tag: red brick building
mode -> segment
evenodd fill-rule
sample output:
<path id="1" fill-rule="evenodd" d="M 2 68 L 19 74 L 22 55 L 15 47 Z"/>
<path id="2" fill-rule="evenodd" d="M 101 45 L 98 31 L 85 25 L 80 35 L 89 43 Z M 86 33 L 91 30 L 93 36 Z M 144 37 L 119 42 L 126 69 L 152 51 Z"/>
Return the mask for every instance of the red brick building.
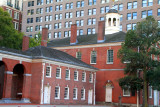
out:
<path id="1" fill-rule="evenodd" d="M 140 92 L 140 94 L 137 98 L 137 91 L 135 90 L 125 89 L 121 89 L 118 83 L 118 79 L 124 77 L 124 64 L 119 61 L 121 60 L 117 58 L 117 55 L 118 51 L 121 47 L 121 43 L 123 43 L 125 39 L 125 33 L 120 31 L 120 26 L 119 28 L 120 22 L 120 15 L 119 15 L 117 10 L 113 9 L 110 9 L 108 13 L 106 15 L 106 21 L 99 22 L 98 25 L 98 33 L 93 35 L 89 35 L 79 36 L 77 38 L 76 29 L 77 31 L 77 27 L 76 25 L 72 25 L 71 30 L 71 37 L 57 40 L 53 40 L 49 42 L 47 46 L 51 48 L 60 50 L 65 52 L 81 60 L 86 63 L 99 69 L 96 76 L 96 101 L 99 102 L 115 103 L 119 103 L 119 96 L 122 96 L 122 103 L 125 104 L 132 106 L 130 105 L 135 105 L 139 102 L 141 105 L 142 103 L 142 92 Z M 159 92 L 155 90 L 154 92 L 149 86 L 148 93 L 148 101 L 149 105 L 159 105 Z"/>
<path id="2" fill-rule="evenodd" d="M 2 47 L 0 49 L 0 99 L 0 103 L 31 103 L 29 102 L 40 104 L 95 104 L 95 77 L 97 69 L 71 56 L 64 52 L 58 50 L 52 49 L 45 47 L 47 44 L 48 31 L 45 27 L 42 31 L 42 41 L 41 46 L 36 47 L 28 49 L 29 41 L 29 37 L 24 36 L 23 41 L 23 51 L 14 50 Z"/>

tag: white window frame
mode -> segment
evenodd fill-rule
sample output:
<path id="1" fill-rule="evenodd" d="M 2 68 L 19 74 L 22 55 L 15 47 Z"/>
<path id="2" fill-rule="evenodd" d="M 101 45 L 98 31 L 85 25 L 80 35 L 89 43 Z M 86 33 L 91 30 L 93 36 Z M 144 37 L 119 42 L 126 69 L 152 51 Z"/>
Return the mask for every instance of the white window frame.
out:
<path id="1" fill-rule="evenodd" d="M 89 83 L 93 83 L 93 73 L 90 73 L 89 76 Z M 90 78 L 91 78 L 91 79 L 90 80 Z"/>
<path id="2" fill-rule="evenodd" d="M 95 64 L 97 63 L 97 51 L 93 50 L 92 52 L 91 50 L 90 59 L 90 64 Z M 96 52 L 96 62 L 94 63 L 92 61 L 92 53 L 95 52 Z"/>
<path id="3" fill-rule="evenodd" d="M 78 88 L 75 88 L 74 87 L 73 92 L 73 100 L 77 100 L 78 98 Z M 77 97 L 74 98 L 74 89 L 77 90 L 76 91 L 75 96 Z"/>
<path id="4" fill-rule="evenodd" d="M 131 96 L 131 93 L 129 93 L 129 95 L 126 95 L 124 93 L 125 90 L 123 89 L 123 95 L 124 97 L 130 97 Z M 129 89 L 129 88 L 128 88 Z M 130 90 L 129 91 L 130 91 Z"/>
<path id="5" fill-rule="evenodd" d="M 81 90 L 81 100 L 85 100 L 85 88 L 82 88 Z M 83 93 L 83 94 L 84 95 L 82 99 L 82 89 L 84 90 Z"/>
<path id="6" fill-rule="evenodd" d="M 56 79 L 61 79 L 61 68 L 59 67 L 56 68 L 56 72 L 57 74 L 57 69 L 60 69 L 60 76 L 58 78 L 56 75 Z"/>
<path id="7" fill-rule="evenodd" d="M 152 98 L 152 86 L 150 86 L 148 87 L 149 95 L 148 93 L 149 98 Z M 150 96 L 150 94 L 151 94 L 151 95 Z"/>
<path id="8" fill-rule="evenodd" d="M 107 49 L 107 64 L 113 64 L 114 60 L 114 50 L 113 49 L 109 49 L 108 51 Z M 113 50 L 113 62 L 108 62 L 108 59 L 109 55 L 108 57 L 109 53 L 108 54 L 109 50 Z"/>
<path id="9" fill-rule="evenodd" d="M 86 82 L 86 72 L 82 72 L 82 76 L 83 78 L 83 73 L 85 74 L 84 77 L 84 81 L 82 78 L 82 82 Z"/>
<path id="10" fill-rule="evenodd" d="M 65 95 L 66 93 L 64 92 L 64 99 L 69 99 L 69 87 L 64 87 L 68 89 L 68 92 L 67 92 L 67 97 L 65 98 Z M 64 91 L 65 91 L 65 90 Z"/>
<path id="11" fill-rule="evenodd" d="M 77 77 L 76 80 L 74 76 L 74 81 L 78 81 L 78 71 L 74 71 L 74 73 L 77 72 Z M 75 77 L 75 74 L 74 75 Z"/>
<path id="12" fill-rule="evenodd" d="M 67 79 L 65 74 L 65 79 L 68 80 L 70 80 L 70 70 L 69 69 L 65 69 L 69 71 L 69 72 L 68 78 Z"/>
<path id="13" fill-rule="evenodd" d="M 51 66 L 46 66 L 46 73 L 47 75 L 47 67 L 49 67 L 50 71 L 49 76 L 46 75 L 46 77 L 49 78 L 51 77 L 51 73 L 52 69 Z"/>
<path id="14" fill-rule="evenodd" d="M 55 99 L 60 99 L 60 86 L 57 86 L 54 88 L 58 87 L 59 88 L 58 97 L 55 97 Z"/>

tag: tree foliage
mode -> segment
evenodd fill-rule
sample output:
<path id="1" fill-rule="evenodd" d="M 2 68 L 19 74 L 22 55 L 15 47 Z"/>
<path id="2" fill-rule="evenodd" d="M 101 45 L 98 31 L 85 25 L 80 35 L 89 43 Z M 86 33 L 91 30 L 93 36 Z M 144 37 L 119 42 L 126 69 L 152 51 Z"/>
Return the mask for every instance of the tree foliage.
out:
<path id="1" fill-rule="evenodd" d="M 30 37 L 29 44 L 29 48 L 39 46 L 41 45 L 41 36 L 40 31 L 38 34 L 31 38 Z"/>
<path id="2" fill-rule="evenodd" d="M 15 30 L 12 22 L 12 19 L 8 13 L 9 12 L 5 12 L 1 7 L 0 10 L 0 46 L 9 47 L 7 48 L 21 49 L 22 47 L 22 40 L 23 34 L 18 32 L 19 31 Z"/>
<path id="3" fill-rule="evenodd" d="M 137 25 L 135 28 L 135 30 L 131 30 L 127 32 L 126 36 L 125 41 L 122 45 L 122 48 L 119 50 L 118 55 L 118 56 L 121 60 L 121 62 L 129 62 L 127 63 L 126 63 L 124 72 L 126 75 L 125 77 L 120 79 L 119 81 L 119 85 L 123 88 L 126 86 L 128 86 L 132 88 L 140 90 L 143 89 L 144 98 L 143 103 L 144 101 L 144 107 L 148 107 L 147 100 L 147 89 L 148 85 L 152 86 L 154 89 L 159 90 L 160 90 L 160 62 L 156 60 L 155 59 L 153 56 L 159 56 L 160 54 L 160 47 L 159 49 L 160 43 L 159 45 L 160 37 L 160 29 L 157 21 L 151 16 L 150 16 L 146 18 L 146 19 L 139 23 L 137 23 Z M 137 71 L 139 71 L 141 75 L 138 78 L 137 75 Z"/>

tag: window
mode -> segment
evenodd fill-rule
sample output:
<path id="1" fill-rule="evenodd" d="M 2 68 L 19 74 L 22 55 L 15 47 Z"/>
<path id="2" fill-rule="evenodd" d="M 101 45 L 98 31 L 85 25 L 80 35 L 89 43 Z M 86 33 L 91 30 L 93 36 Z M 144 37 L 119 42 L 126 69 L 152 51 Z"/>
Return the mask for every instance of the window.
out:
<path id="1" fill-rule="evenodd" d="M 47 30 L 51 30 L 52 29 L 52 25 L 50 24 L 46 24 L 45 27 L 49 29 Z"/>
<path id="2" fill-rule="evenodd" d="M 100 21 L 104 21 L 105 18 L 104 17 L 100 17 Z"/>
<path id="3" fill-rule="evenodd" d="M 133 3 L 133 7 L 134 9 L 137 8 L 137 1 L 134 1 Z"/>
<path id="4" fill-rule="evenodd" d="M 27 18 L 27 23 L 33 23 L 33 18 Z"/>
<path id="5" fill-rule="evenodd" d="M 74 15 L 70 12 L 66 12 L 68 13 L 65 13 L 65 17 L 66 19 L 74 17 L 72 16 Z"/>
<path id="6" fill-rule="evenodd" d="M 46 7 L 46 12 L 49 13 L 47 12 L 52 12 L 52 6 L 48 7 Z"/>
<path id="7" fill-rule="evenodd" d="M 91 64 L 96 64 L 97 54 L 97 52 L 96 51 L 92 51 L 91 54 Z"/>
<path id="8" fill-rule="evenodd" d="M 56 5 L 55 7 L 55 11 L 61 11 L 63 7 L 62 4 L 60 5 Z"/>
<path id="9" fill-rule="evenodd" d="M 122 31 L 122 25 L 120 25 L 120 31 Z"/>
<path id="10" fill-rule="evenodd" d="M 66 69 L 66 73 L 65 78 L 66 80 L 70 80 L 70 70 L 68 69 Z"/>
<path id="11" fill-rule="evenodd" d="M 79 89 L 75 88 L 73 90 L 73 99 L 77 99 L 77 96 L 78 90 Z"/>
<path id="12" fill-rule="evenodd" d="M 152 6 L 153 4 L 153 0 L 148 0 L 148 6 Z"/>
<path id="13" fill-rule="evenodd" d="M 132 9 L 132 3 L 130 2 L 128 3 L 127 4 L 127 9 Z"/>
<path id="14" fill-rule="evenodd" d="M 78 81 L 78 71 L 74 71 L 74 81 Z"/>
<path id="15" fill-rule="evenodd" d="M 48 39 L 51 39 L 51 33 L 48 33 Z"/>
<path id="16" fill-rule="evenodd" d="M 77 1 L 76 6 L 77 8 L 84 7 L 84 1 Z"/>
<path id="17" fill-rule="evenodd" d="M 83 35 L 83 29 L 80 29 L 80 35 Z"/>
<path id="18" fill-rule="evenodd" d="M 20 20 L 19 19 L 19 13 L 18 12 L 14 12 L 14 19 Z"/>
<path id="19" fill-rule="evenodd" d="M 37 0 L 37 5 L 43 5 L 43 0 Z"/>
<path id="20" fill-rule="evenodd" d="M 160 4 L 160 0 L 158 0 L 158 4 Z"/>
<path id="21" fill-rule="evenodd" d="M 113 50 L 108 50 L 107 53 L 107 64 L 113 64 Z"/>
<path id="22" fill-rule="evenodd" d="M 88 19 L 88 25 L 91 25 L 92 23 L 92 19 Z"/>
<path id="23" fill-rule="evenodd" d="M 65 87 L 64 98 L 65 99 L 69 99 L 69 87 Z"/>
<path id="24" fill-rule="evenodd" d="M 149 93 L 149 98 L 152 98 L 152 86 L 149 86 L 149 91 L 148 89 Z"/>
<path id="25" fill-rule="evenodd" d="M 123 4 L 119 4 L 119 11 L 122 11 L 123 9 Z"/>
<path id="26" fill-rule="evenodd" d="M 76 58 L 80 60 L 81 60 L 82 55 L 81 52 L 76 52 Z"/>
<path id="27" fill-rule="evenodd" d="M 94 17 L 92 20 L 92 24 L 95 25 L 96 23 L 96 19 Z"/>
<path id="28" fill-rule="evenodd" d="M 131 24 L 127 24 L 127 31 L 130 30 L 131 30 Z"/>
<path id="29" fill-rule="evenodd" d="M 61 36 L 61 32 L 54 32 L 54 38 L 60 38 Z"/>
<path id="30" fill-rule="evenodd" d="M 131 13 L 128 13 L 127 16 L 127 20 L 131 20 Z"/>
<path id="31" fill-rule="evenodd" d="M 53 0 L 46 0 L 46 4 L 53 3 Z"/>
<path id="32" fill-rule="evenodd" d="M 109 6 L 106 6 L 105 8 L 105 12 L 108 13 L 109 9 Z"/>
<path id="33" fill-rule="evenodd" d="M 91 72 L 89 75 L 89 82 L 92 83 L 93 83 L 93 74 Z"/>
<path id="34" fill-rule="evenodd" d="M 55 99 L 60 99 L 60 88 L 61 87 L 57 86 L 55 88 Z"/>
<path id="35" fill-rule="evenodd" d="M 86 82 L 86 72 L 82 72 L 82 82 Z"/>
<path id="36" fill-rule="evenodd" d="M 135 30 L 136 23 L 133 23 L 132 26 L 132 30 Z"/>
<path id="37" fill-rule="evenodd" d="M 34 6 L 34 1 L 29 1 L 28 3 L 28 7 Z"/>
<path id="38" fill-rule="evenodd" d="M 142 0 L 142 7 L 146 7 L 147 5 L 147 0 Z"/>
<path id="39" fill-rule="evenodd" d="M 48 66 L 46 68 L 46 77 L 51 77 L 51 68 L 52 67 Z"/>
<path id="40" fill-rule="evenodd" d="M 43 14 L 43 8 L 37 8 L 36 10 L 36 14 Z"/>
<path id="41" fill-rule="evenodd" d="M 61 68 L 56 68 L 56 78 L 59 78 L 60 80 L 61 76 Z"/>
<path id="42" fill-rule="evenodd" d="M 85 89 L 83 87 L 81 90 L 81 100 L 85 100 Z"/>
<path id="43" fill-rule="evenodd" d="M 93 9 L 93 15 L 96 15 L 96 9 Z"/>
<path id="44" fill-rule="evenodd" d="M 91 30 L 92 32 L 91 28 L 89 28 L 87 29 L 87 33 L 88 35 L 92 34 Z"/>
<path id="45" fill-rule="evenodd" d="M 118 9 L 118 5 L 114 5 L 114 7 L 117 11 Z"/>
<path id="46" fill-rule="evenodd" d="M 152 16 L 152 10 L 148 10 L 148 16 Z"/>
<path id="47" fill-rule="evenodd" d="M 132 15 L 133 19 L 137 19 L 137 12 L 135 12 L 131 13 L 134 15 Z"/>
<path id="48" fill-rule="evenodd" d="M 142 18 L 146 18 L 147 16 L 147 15 L 146 11 L 142 11 Z"/>
<path id="49" fill-rule="evenodd" d="M 130 91 L 129 87 L 127 87 L 123 89 L 123 96 L 130 96 Z"/>
<path id="50" fill-rule="evenodd" d="M 33 15 L 34 13 L 34 9 L 29 10 L 27 11 L 27 15 Z"/>
<path id="51" fill-rule="evenodd" d="M 105 7 L 101 7 L 100 9 L 100 13 L 103 14 L 105 13 Z"/>
<path id="52" fill-rule="evenodd" d="M 160 9 L 158 9 L 157 15 L 160 16 Z"/>
<path id="53" fill-rule="evenodd" d="M 123 15 L 120 15 L 120 21 L 124 20 L 123 19 Z"/>
<path id="54" fill-rule="evenodd" d="M 40 25 L 36 25 L 35 27 L 35 31 L 42 31 L 42 26 Z"/>

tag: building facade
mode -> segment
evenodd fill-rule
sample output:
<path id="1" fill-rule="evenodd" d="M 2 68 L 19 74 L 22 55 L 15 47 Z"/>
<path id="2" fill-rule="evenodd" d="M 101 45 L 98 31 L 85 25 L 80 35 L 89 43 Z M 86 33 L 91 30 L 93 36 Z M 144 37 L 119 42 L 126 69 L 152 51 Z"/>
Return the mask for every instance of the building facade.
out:
<path id="1" fill-rule="evenodd" d="M 15 29 L 19 31 L 21 31 L 22 19 L 22 7 L 23 9 L 22 4 L 23 6 L 22 2 L 24 1 L 20 0 L 1 0 L 0 3 L 0 7 L 1 7 L 10 14 L 10 15 L 13 19 L 13 24 Z"/>
<path id="2" fill-rule="evenodd" d="M 71 25 L 71 36 L 70 38 L 58 39 L 50 41 L 47 46 L 51 48 L 60 50 L 65 52 L 81 60 L 86 63 L 91 65 L 99 69 L 96 74 L 96 102 L 111 103 L 115 103 L 115 104 L 119 103 L 119 98 L 121 95 L 123 105 L 136 106 L 138 102 L 138 104 L 142 104 L 143 99 L 142 94 L 142 92 L 139 92 L 139 96 L 136 90 L 132 90 L 128 88 L 124 89 L 121 89 L 119 85 L 118 80 L 123 77 L 124 77 L 124 73 L 125 63 L 121 63 L 120 59 L 117 56 L 118 51 L 121 47 L 121 44 L 124 42 L 125 38 L 125 33 L 121 31 L 117 31 L 120 21 L 119 22 L 120 16 L 117 10 L 113 9 L 110 9 L 106 15 L 106 21 L 100 21 L 98 24 L 98 33 L 96 34 L 81 36 L 77 36 L 75 31 L 79 28 L 75 25 Z M 159 92 L 156 90 L 152 90 L 152 88 L 148 86 L 148 104 L 151 105 L 158 106 L 159 104 Z"/>
<path id="3" fill-rule="evenodd" d="M 71 24 L 77 24 L 77 35 L 85 35 L 94 34 L 98 32 L 98 26 L 97 28 L 98 21 L 106 20 L 105 19 L 105 15 L 112 6 L 119 11 L 121 17 L 120 20 L 120 30 L 125 32 L 128 30 L 133 29 L 137 22 L 139 22 L 145 18 L 146 17 L 152 15 L 154 16 L 156 20 L 160 21 L 160 7 L 159 9 L 160 4 L 160 0 L 115 0 L 114 4 L 112 0 L 24 0 L 23 5 L 24 10 L 23 13 L 23 22 L 22 32 L 24 32 L 26 36 L 27 35 L 33 36 L 42 30 L 42 27 L 48 27 L 49 31 L 48 35 L 49 39 L 60 38 L 68 37 L 72 34 L 70 30 Z"/>
<path id="4" fill-rule="evenodd" d="M 49 104 L 95 104 L 95 78 L 97 69 L 61 51 L 45 47 L 47 43 L 47 39 L 43 39 L 48 36 L 47 33 L 47 29 L 44 30 L 42 37 L 42 46 L 40 46 L 28 49 L 29 43 L 29 37 L 24 36 L 23 41 L 23 51 L 21 51 L 0 47 L 0 99 L 0 103 L 26 103 Z"/>

